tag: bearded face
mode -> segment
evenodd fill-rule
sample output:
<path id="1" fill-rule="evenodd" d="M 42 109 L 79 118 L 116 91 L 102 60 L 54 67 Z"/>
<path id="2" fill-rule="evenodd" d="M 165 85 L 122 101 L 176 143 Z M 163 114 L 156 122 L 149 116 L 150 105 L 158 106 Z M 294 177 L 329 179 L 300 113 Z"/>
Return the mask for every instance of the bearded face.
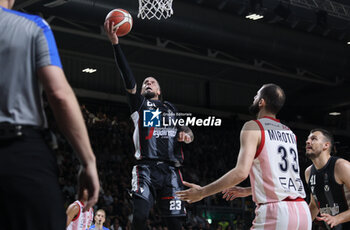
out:
<path id="1" fill-rule="evenodd" d="M 305 148 L 306 152 L 305 153 L 306 157 L 307 157 L 312 160 L 313 159 L 318 158 L 324 150 L 325 144 L 327 143 L 323 136 L 321 132 L 317 131 L 315 132 L 310 134 L 307 139 Z"/>
<path id="2" fill-rule="evenodd" d="M 153 99 L 156 95 L 154 92 L 150 91 L 146 91 L 141 94 L 147 99 Z"/>
<path id="3" fill-rule="evenodd" d="M 260 110 L 258 102 L 255 102 L 254 100 L 253 105 L 252 103 L 249 107 L 249 113 L 252 115 L 257 116 L 257 114 L 258 114 Z"/>
<path id="4" fill-rule="evenodd" d="M 152 77 L 149 77 L 145 79 L 142 85 L 141 91 L 141 95 L 142 95 L 147 99 L 158 99 L 160 94 L 160 88 L 158 83 L 157 80 Z"/>
<path id="5" fill-rule="evenodd" d="M 307 149 L 306 147 L 306 151 L 305 156 L 310 159 L 313 160 L 311 159 L 315 159 L 319 157 L 322 152 L 323 151 L 316 151 L 311 148 L 312 149 Z"/>
<path id="6" fill-rule="evenodd" d="M 249 113 L 252 115 L 257 116 L 260 110 L 259 106 L 259 102 L 261 99 L 261 92 L 264 87 L 264 86 L 260 88 L 257 92 L 256 96 L 254 98 L 253 102 L 249 107 Z"/>

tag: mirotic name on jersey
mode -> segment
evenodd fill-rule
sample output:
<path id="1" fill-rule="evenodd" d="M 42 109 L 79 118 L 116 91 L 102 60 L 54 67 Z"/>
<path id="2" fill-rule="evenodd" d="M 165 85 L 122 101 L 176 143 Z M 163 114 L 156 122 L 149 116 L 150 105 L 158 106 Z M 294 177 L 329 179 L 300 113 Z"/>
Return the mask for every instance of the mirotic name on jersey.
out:
<path id="1" fill-rule="evenodd" d="M 296 136 L 292 133 L 280 130 L 268 129 L 270 130 L 266 130 L 268 134 L 269 139 L 272 141 L 278 141 L 286 143 L 296 144 Z"/>

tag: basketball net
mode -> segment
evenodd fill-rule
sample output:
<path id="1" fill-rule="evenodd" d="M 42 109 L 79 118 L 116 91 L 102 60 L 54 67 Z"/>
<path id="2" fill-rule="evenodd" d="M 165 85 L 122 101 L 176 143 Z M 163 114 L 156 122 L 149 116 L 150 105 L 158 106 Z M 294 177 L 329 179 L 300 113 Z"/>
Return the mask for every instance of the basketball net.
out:
<path id="1" fill-rule="evenodd" d="M 159 21 L 162 17 L 165 19 L 170 17 L 173 13 L 172 4 L 173 0 L 139 0 L 139 9 L 138 18 L 147 19 L 157 18 Z"/>

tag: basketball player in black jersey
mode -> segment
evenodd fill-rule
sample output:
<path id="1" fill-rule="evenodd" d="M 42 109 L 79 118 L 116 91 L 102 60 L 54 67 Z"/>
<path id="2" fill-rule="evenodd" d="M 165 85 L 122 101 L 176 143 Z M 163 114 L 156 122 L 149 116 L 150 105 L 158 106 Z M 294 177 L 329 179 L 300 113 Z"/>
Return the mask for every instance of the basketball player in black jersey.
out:
<path id="1" fill-rule="evenodd" d="M 333 137 L 331 133 L 323 129 L 313 129 L 310 133 L 306 142 L 306 156 L 312 160 L 313 164 L 306 169 L 305 173 L 305 177 L 311 191 L 310 201 L 309 205 L 311 213 L 313 219 L 317 218 L 317 220 L 325 222 L 326 229 L 346 230 L 350 229 L 350 212 L 345 195 L 344 189 L 350 188 L 350 163 L 346 160 L 331 156 L 331 152 L 333 145 Z"/>
<path id="2" fill-rule="evenodd" d="M 181 127 L 172 125 L 164 126 L 160 119 L 161 115 L 171 119 L 176 119 L 176 109 L 171 103 L 160 100 L 161 94 L 161 90 L 158 81 L 152 77 L 147 77 L 143 82 L 141 89 L 141 93 L 137 92 L 135 80 L 119 44 L 118 38 L 113 29 L 113 23 L 106 22 L 105 27 L 108 37 L 113 46 L 116 62 L 124 81 L 132 117 L 135 127 L 133 138 L 135 147 L 135 157 L 138 163 L 134 167 L 132 173 L 132 187 L 134 208 L 133 217 L 133 229 L 145 229 L 149 212 L 155 201 L 159 204 L 164 218 L 169 230 L 181 230 L 181 217 L 186 215 L 184 204 L 181 200 L 177 198 L 175 192 L 181 190 L 183 185 L 181 175 L 179 168 L 183 161 L 183 156 L 181 146 L 181 142 L 189 143 L 193 141 L 193 132 L 187 127 Z"/>

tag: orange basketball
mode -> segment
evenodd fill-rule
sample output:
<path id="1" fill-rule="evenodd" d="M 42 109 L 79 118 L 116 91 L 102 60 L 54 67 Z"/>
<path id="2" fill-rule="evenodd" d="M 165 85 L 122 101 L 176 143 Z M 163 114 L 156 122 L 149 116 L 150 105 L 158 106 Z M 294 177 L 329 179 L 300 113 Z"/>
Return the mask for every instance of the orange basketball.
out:
<path id="1" fill-rule="evenodd" d="M 106 17 L 106 20 L 114 22 L 114 28 L 115 28 L 119 27 L 116 32 L 116 33 L 119 37 L 127 35 L 131 30 L 133 23 L 132 17 L 129 12 L 123 9 L 115 9 L 111 11 L 110 11 Z"/>

